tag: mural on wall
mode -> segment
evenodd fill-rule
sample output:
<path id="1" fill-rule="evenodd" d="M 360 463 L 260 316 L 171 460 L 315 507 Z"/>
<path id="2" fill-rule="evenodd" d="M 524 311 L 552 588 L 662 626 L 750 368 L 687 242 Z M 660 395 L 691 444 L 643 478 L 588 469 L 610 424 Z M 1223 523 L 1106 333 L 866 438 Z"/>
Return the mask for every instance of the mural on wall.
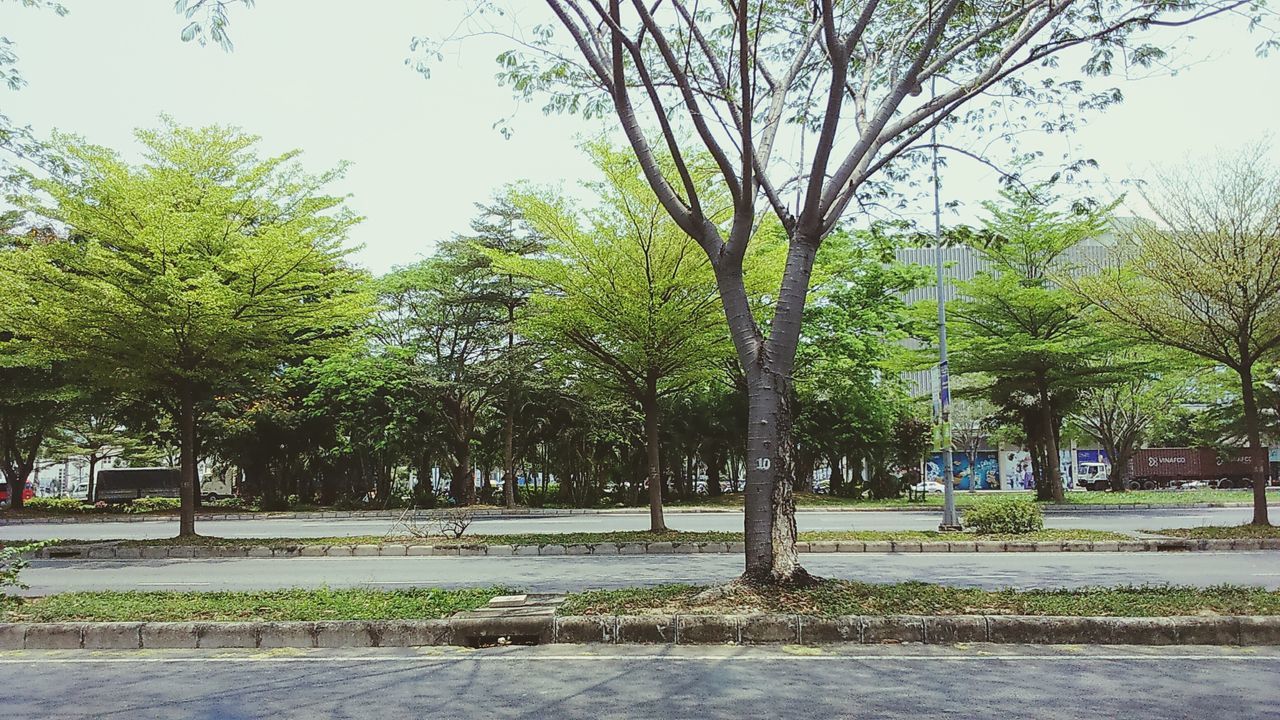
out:
<path id="1" fill-rule="evenodd" d="M 976 490 L 996 489 L 1000 488 L 997 453 L 993 451 L 981 451 L 976 454 L 974 467 L 970 468 L 968 453 L 953 452 L 953 475 L 956 481 L 955 487 L 960 490 L 968 490 L 975 476 L 977 480 Z M 933 453 L 926 464 L 926 479 L 942 483 L 943 462 L 941 453 Z"/>
<path id="2" fill-rule="evenodd" d="M 1078 475 L 1077 471 L 1077 467 L 1072 457 L 1072 451 L 1069 449 L 1059 451 L 1059 463 L 1061 478 L 1064 487 L 1069 489 L 1074 487 L 1075 479 Z"/>
<path id="3" fill-rule="evenodd" d="M 1033 474 L 1030 453 L 1024 450 L 1001 450 L 999 454 L 999 470 L 1002 489 L 1011 490 L 1035 489 L 1035 479 Z"/>

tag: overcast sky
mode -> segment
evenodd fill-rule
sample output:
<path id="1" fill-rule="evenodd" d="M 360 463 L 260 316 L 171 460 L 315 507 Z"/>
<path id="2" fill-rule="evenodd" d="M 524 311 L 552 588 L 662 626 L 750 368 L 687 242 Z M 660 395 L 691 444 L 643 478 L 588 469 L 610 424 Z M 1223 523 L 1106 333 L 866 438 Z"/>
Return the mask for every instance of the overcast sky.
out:
<path id="1" fill-rule="evenodd" d="M 16 93 L 0 89 L 0 107 L 12 118 L 43 134 L 56 127 L 134 155 L 132 128 L 153 125 L 162 112 L 185 124 L 228 123 L 262 136 L 264 151 L 305 150 L 305 163 L 316 171 L 348 159 L 353 167 L 336 190 L 352 194 L 351 206 L 368 219 L 351 233 L 364 247 L 357 259 L 377 272 L 428 254 L 436 241 L 466 230 L 475 203 L 489 200 L 504 184 L 522 179 L 572 186 L 591 171 L 575 144 L 603 128 L 573 118 L 542 116 L 535 106 L 517 109 L 512 138 L 504 140 L 492 125 L 518 108 L 493 78 L 498 41 L 470 40 L 425 79 L 404 63 L 412 35 L 445 35 L 457 22 L 460 4 L 443 0 L 259 0 L 253 10 L 233 9 L 234 53 L 180 41 L 181 21 L 169 0 L 62 0 L 71 13 L 64 17 L 0 2 L 0 32 L 16 43 L 20 69 L 30 84 Z M 1280 57 L 1258 60 L 1252 51 L 1257 42 L 1236 18 L 1197 28 L 1177 75 L 1122 82 L 1126 103 L 1094 117 L 1074 136 L 1031 139 L 1054 158 L 1066 151 L 1101 162 L 1092 193 L 1123 192 L 1121 181 L 1147 173 L 1151 166 L 1260 141 L 1280 117 Z M 998 191 L 995 174 L 958 159 L 949 170 L 945 193 L 969 207 Z M 540 3 L 527 0 L 529 20 L 541 19 Z M 972 214 L 962 209 L 954 219 L 967 220 Z"/>

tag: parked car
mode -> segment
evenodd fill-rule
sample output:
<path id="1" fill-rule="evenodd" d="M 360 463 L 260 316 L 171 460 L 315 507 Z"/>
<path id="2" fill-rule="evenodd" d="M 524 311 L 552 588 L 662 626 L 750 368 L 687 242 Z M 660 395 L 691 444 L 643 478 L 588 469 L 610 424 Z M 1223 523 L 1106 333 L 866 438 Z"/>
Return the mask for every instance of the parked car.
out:
<path id="1" fill-rule="evenodd" d="M 945 492 L 945 488 L 943 484 L 936 481 L 930 480 L 913 485 L 911 488 L 914 492 L 937 493 L 941 493 Z"/>

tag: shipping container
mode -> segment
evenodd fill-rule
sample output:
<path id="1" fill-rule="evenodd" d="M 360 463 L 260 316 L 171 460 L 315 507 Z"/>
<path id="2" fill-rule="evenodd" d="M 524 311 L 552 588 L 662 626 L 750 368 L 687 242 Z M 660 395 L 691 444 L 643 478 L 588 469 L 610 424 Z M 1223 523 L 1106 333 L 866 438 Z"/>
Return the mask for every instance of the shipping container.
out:
<path id="1" fill-rule="evenodd" d="M 98 471 L 94 491 L 94 501 L 115 502 L 126 502 L 145 497 L 163 497 L 176 498 L 180 497 L 180 469 L 171 467 L 152 467 L 150 468 L 111 468 Z"/>
<path id="2" fill-rule="evenodd" d="M 1246 448 L 1231 448 L 1221 449 L 1201 447 L 1197 448 L 1148 448 L 1137 451 L 1130 463 L 1127 482 L 1130 489 L 1153 489 L 1167 487 L 1178 487 L 1193 483 L 1215 488 L 1250 488 L 1253 476 L 1266 481 L 1266 455 L 1264 450 L 1251 459 L 1251 451 Z"/>

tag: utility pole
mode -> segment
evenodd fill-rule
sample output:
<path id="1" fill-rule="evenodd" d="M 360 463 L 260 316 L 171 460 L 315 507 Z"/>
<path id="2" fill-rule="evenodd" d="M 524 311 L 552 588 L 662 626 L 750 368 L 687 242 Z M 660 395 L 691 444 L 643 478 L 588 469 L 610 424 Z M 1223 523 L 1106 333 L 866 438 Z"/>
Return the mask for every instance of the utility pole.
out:
<path id="1" fill-rule="evenodd" d="M 943 464 L 944 502 L 943 517 L 939 527 L 940 531 L 957 531 L 962 529 L 955 504 L 953 454 L 950 426 L 950 400 L 949 374 L 946 337 L 946 313 L 944 297 L 944 272 L 940 210 L 940 187 L 938 149 L 935 125 L 930 132 L 931 140 L 934 211 L 934 226 L 937 306 L 939 338 L 939 392 L 940 446 Z M 931 95 L 936 96 L 936 78 L 931 78 Z"/>

